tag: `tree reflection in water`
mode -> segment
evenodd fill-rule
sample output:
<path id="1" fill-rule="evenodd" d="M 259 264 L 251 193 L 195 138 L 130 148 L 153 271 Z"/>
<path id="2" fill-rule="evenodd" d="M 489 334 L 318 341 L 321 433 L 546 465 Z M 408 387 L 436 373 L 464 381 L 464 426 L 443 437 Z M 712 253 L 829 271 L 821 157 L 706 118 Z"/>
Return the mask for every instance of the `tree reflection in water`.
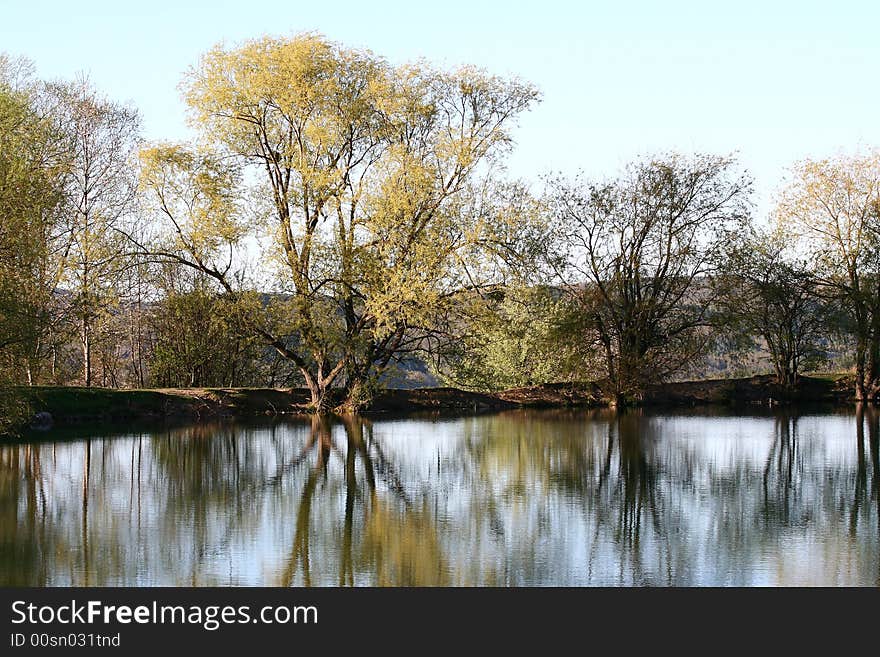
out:
<path id="1" fill-rule="evenodd" d="M 874 407 L 861 407 L 851 414 L 737 416 L 632 412 L 514 412 L 468 418 L 388 420 L 303 418 L 272 425 L 212 425 L 112 436 L 94 433 L 77 440 L 0 445 L 0 582 L 7 585 L 226 584 L 308 585 L 509 585 L 880 584 L 880 420 Z"/>

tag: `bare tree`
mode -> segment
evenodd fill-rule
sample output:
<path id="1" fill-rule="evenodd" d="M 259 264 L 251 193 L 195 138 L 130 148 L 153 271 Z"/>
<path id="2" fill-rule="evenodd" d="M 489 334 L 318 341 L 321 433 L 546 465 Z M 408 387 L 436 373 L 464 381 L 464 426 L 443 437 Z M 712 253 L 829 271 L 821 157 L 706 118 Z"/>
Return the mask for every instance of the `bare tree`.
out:
<path id="1" fill-rule="evenodd" d="M 100 96 L 86 79 L 82 78 L 72 83 L 54 85 L 54 92 L 66 111 L 71 152 L 70 169 L 67 185 L 68 211 L 64 282 L 72 292 L 74 313 L 78 322 L 83 364 L 82 379 L 85 386 L 92 385 L 93 342 L 103 315 L 114 301 L 114 287 L 120 275 L 121 259 L 127 243 L 117 230 L 129 215 L 136 190 L 136 169 L 134 159 L 138 145 L 139 120 L 136 111 Z"/>
<path id="2" fill-rule="evenodd" d="M 721 306 L 726 312 L 725 323 L 736 333 L 746 340 L 746 348 L 755 349 L 754 336 L 762 339 L 767 350 L 778 382 L 787 387 L 795 385 L 803 368 L 819 361 L 823 355 L 820 348 L 821 342 L 830 332 L 831 304 L 822 297 L 819 284 L 807 263 L 788 253 L 782 234 L 763 234 L 756 231 L 733 243 L 727 258 L 725 280 L 726 284 Z"/>
<path id="3" fill-rule="evenodd" d="M 551 184 L 555 239 L 547 259 L 553 273 L 575 305 L 583 338 L 602 351 L 611 399 L 619 405 L 641 394 L 647 384 L 661 381 L 686 367 L 707 344 L 711 302 L 715 295 L 709 282 L 716 269 L 721 245 L 726 234 L 740 226 L 748 215 L 749 177 L 733 172 L 733 161 L 723 157 L 671 155 L 632 163 L 619 178 L 608 182 L 585 184 L 557 180 Z"/>

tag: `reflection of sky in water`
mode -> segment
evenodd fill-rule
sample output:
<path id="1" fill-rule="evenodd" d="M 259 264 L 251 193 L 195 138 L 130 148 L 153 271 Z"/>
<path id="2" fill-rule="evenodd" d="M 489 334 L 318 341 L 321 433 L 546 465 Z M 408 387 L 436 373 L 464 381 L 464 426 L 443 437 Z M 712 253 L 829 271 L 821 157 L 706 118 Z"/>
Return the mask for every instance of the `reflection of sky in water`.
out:
<path id="1" fill-rule="evenodd" d="M 876 416 L 866 417 L 860 456 L 855 414 L 784 416 L 627 415 L 619 419 L 605 412 L 515 412 L 470 418 L 388 420 L 334 425 L 324 430 L 303 420 L 271 426 L 206 427 L 63 442 L 0 447 L 0 540 L 0 583 L 61 585 L 74 584 L 314 584 L 689 585 L 880 584 L 880 558 Z M 88 484 L 84 485 L 88 447 Z"/>

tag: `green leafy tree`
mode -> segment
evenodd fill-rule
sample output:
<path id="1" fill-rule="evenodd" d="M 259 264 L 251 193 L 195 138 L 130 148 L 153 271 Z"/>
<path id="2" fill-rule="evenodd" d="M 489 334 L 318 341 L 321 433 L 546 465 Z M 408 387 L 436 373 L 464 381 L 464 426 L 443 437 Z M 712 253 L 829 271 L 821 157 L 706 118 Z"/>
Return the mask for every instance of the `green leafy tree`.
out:
<path id="1" fill-rule="evenodd" d="M 578 343 L 570 339 L 571 314 L 566 300 L 556 289 L 540 286 L 502 288 L 482 296 L 475 295 L 463 312 L 465 329 L 456 332 L 456 338 L 443 355 L 440 371 L 444 379 L 455 385 L 480 390 L 495 390 L 538 385 L 569 380 L 591 378 L 584 366 L 585 358 L 578 351 Z"/>
<path id="2" fill-rule="evenodd" d="M 0 218 L 0 353 L 9 377 L 13 380 L 31 382 L 32 366 L 55 323 L 53 313 L 57 308 L 54 296 L 60 269 L 59 243 L 64 232 L 61 220 L 64 202 L 63 186 L 69 163 L 66 135 L 59 124 L 59 114 L 41 85 L 34 80 L 28 63 L 0 57 Z"/>
<path id="3" fill-rule="evenodd" d="M 29 62 L 0 56 L 0 433 L 12 430 L 26 418 L 29 409 L 5 386 L 32 382 L 34 361 L 55 323 L 52 314 L 56 307 L 54 296 L 58 268 L 55 248 L 63 202 L 62 186 L 67 164 L 64 137 L 58 128 L 57 117 L 38 83 L 34 81 Z"/>
<path id="4" fill-rule="evenodd" d="M 395 67 L 370 52 L 348 49 L 311 33 L 287 39 L 264 38 L 230 49 L 216 47 L 188 75 L 184 88 L 194 121 L 210 151 L 206 154 L 179 147 L 161 147 L 145 152 L 143 180 L 157 212 L 171 225 L 170 242 L 155 252 L 210 275 L 227 294 L 238 294 L 242 288 L 237 252 L 244 238 L 261 230 L 278 282 L 277 291 L 289 298 L 293 340 L 282 339 L 256 315 L 250 330 L 296 365 L 311 393 L 313 406 L 320 413 L 333 407 L 332 388 L 343 384 L 350 399 L 363 399 L 357 389 L 396 359 L 431 340 L 436 322 L 463 289 L 484 283 L 470 280 L 464 264 L 488 230 L 474 204 L 481 196 L 473 183 L 511 146 L 509 128 L 517 116 L 534 102 L 537 94 L 530 86 L 467 68 L 447 73 L 423 64 Z M 262 210 L 262 220 L 243 213 L 246 199 L 248 208 Z"/>
<path id="5" fill-rule="evenodd" d="M 231 387 L 240 386 L 253 380 L 253 371 L 259 358 L 259 350 L 255 348 L 254 338 L 243 337 L 237 325 L 241 318 L 231 299 L 219 298 L 203 285 L 198 283 L 191 291 L 180 293 L 172 292 L 164 297 L 151 311 L 151 328 L 155 344 L 149 364 L 152 382 L 163 387 Z"/>

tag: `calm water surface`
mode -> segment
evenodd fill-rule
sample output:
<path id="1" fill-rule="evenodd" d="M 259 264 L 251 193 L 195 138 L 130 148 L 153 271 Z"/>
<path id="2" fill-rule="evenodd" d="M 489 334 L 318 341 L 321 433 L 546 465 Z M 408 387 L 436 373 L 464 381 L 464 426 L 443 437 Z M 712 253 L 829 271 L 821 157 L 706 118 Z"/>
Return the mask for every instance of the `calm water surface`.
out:
<path id="1" fill-rule="evenodd" d="M 827 414 L 725 415 L 534 411 L 450 419 L 352 420 L 323 423 L 307 419 L 267 425 L 206 425 L 158 431 L 97 432 L 0 447 L 0 585 L 880 585 L 880 453 L 877 411 L 869 410 Z"/>

